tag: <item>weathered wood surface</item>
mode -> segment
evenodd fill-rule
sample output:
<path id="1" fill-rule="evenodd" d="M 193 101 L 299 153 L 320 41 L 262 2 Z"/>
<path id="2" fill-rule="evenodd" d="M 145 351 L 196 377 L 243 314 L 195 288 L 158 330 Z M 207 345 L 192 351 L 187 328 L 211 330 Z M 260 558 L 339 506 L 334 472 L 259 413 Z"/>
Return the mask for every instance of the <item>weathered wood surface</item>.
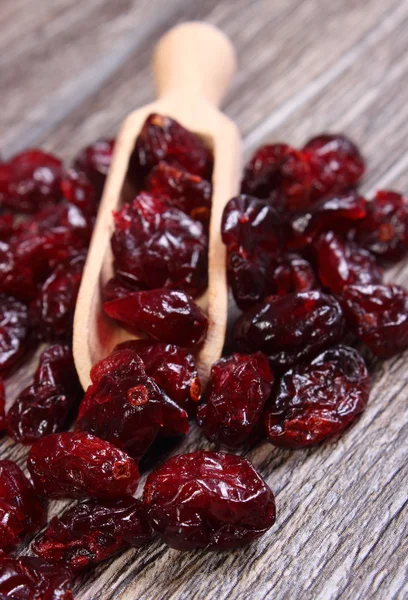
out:
<path id="1" fill-rule="evenodd" d="M 225 112 L 236 121 L 243 135 L 247 154 L 263 141 L 282 139 L 296 144 L 325 129 L 346 131 L 361 143 L 370 165 L 364 188 L 367 193 L 382 185 L 408 191 L 408 0 L 340 0 L 336 2 L 289 0 L 195 0 L 106 0 L 35 2 L 28 0 L 1 0 L 0 9 L 1 150 L 7 155 L 29 145 L 39 144 L 69 159 L 81 146 L 99 136 L 114 134 L 120 121 L 131 109 L 152 99 L 154 93 L 149 64 L 152 47 L 159 34 L 178 21 L 192 18 L 205 19 L 220 26 L 230 35 L 239 52 L 240 70 L 225 104 Z M 373 385 L 369 407 L 357 424 L 338 441 L 304 452 L 281 452 L 265 444 L 248 454 L 266 478 L 277 496 L 278 517 L 276 526 L 266 536 L 246 550 L 229 553 L 178 553 L 157 543 L 140 552 L 131 551 L 101 566 L 76 584 L 76 597 L 83 600 L 238 599 L 318 600 L 399 599 L 408 598 L 407 568 L 407 405 L 408 373 L 407 354 L 383 363 L 370 363 Z M 5 438 L 1 442 L 1 454 L 24 465 L 26 452 Z M 8 383 L 8 402 L 29 379 L 30 368 L 26 367 Z M 184 451 L 208 446 L 195 429 L 180 450 Z M 389 275 L 408 285 L 408 267 L 401 264 Z M 51 505 L 51 515 L 61 510 L 62 502 Z"/>

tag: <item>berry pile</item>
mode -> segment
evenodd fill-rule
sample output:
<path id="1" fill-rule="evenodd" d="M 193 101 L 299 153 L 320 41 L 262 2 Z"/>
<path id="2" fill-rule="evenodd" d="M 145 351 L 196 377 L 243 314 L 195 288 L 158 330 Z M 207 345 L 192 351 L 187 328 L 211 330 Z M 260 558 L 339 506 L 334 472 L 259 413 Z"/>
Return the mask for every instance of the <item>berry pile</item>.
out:
<path id="1" fill-rule="evenodd" d="M 408 200 L 395 192 L 380 191 L 369 203 L 356 189 L 366 167 L 360 152 L 344 135 L 321 135 L 297 150 L 285 144 L 265 145 L 256 152 L 245 169 L 241 195 L 230 200 L 224 211 L 221 234 L 228 251 L 227 275 L 233 296 L 243 312 L 233 327 L 234 353 L 214 363 L 204 403 L 194 355 L 206 337 L 207 317 L 194 301 L 207 287 L 208 230 L 211 213 L 212 155 L 200 138 L 169 117 L 152 114 L 145 122 L 130 160 L 128 177 L 138 194 L 114 214 L 115 229 L 111 239 L 115 274 L 103 289 L 104 311 L 124 326 L 147 337 L 122 343 L 91 369 L 91 384 L 82 397 L 69 344 L 75 303 L 93 223 L 113 149 L 113 140 L 100 140 L 82 151 L 68 170 L 57 158 L 38 150 L 26 151 L 0 167 L 0 374 L 7 376 L 40 340 L 52 343 L 41 355 L 32 383 L 19 394 L 5 416 L 4 385 L 0 380 L 0 425 L 18 443 L 31 445 L 27 464 L 32 483 L 13 461 L 0 460 L 0 596 L 33 600 L 72 599 L 71 583 L 75 575 L 127 549 L 141 547 L 157 537 L 176 550 L 226 550 L 245 546 L 265 533 L 275 522 L 275 499 L 268 485 L 247 459 L 231 454 L 202 450 L 169 458 L 148 475 L 141 500 L 134 499 L 139 481 L 139 465 L 167 442 L 177 443 L 189 432 L 189 419 L 195 417 L 205 436 L 213 443 L 235 449 L 246 448 L 266 439 L 279 448 L 301 448 L 321 442 L 345 430 L 367 406 L 370 384 L 365 362 L 353 342 L 363 343 L 377 357 L 388 358 L 408 347 L 408 295 L 401 286 L 383 284 L 383 268 L 408 254 Z M 73 498 L 79 501 L 49 523 L 31 544 L 35 557 L 11 558 L 19 544 L 39 531 L 46 522 L 47 499 Z"/>

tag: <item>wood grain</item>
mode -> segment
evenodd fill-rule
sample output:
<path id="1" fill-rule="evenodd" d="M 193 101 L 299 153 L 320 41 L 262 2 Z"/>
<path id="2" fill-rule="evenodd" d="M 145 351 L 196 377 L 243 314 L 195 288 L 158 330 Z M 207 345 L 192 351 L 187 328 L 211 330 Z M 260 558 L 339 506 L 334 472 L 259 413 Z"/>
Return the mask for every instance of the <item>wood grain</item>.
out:
<path id="1" fill-rule="evenodd" d="M 262 141 L 283 139 L 298 144 L 321 130 L 344 130 L 360 142 L 370 165 L 364 188 L 368 195 L 380 185 L 408 191 L 408 109 L 407 94 L 408 48 L 408 0 L 340 0 L 336 2 L 289 0 L 188 1 L 94 0 L 85 3 L 72 0 L 34 3 L 27 0 L 3 0 L 0 4 L 0 63 L 2 87 L 2 149 L 9 154 L 29 144 L 41 144 L 68 159 L 84 144 L 101 135 L 111 135 L 128 112 L 154 98 L 149 62 L 152 48 L 159 34 L 178 21 L 194 18 L 205 19 L 222 27 L 231 37 L 238 50 L 240 70 L 225 105 L 227 114 L 235 120 L 244 136 L 247 155 Z M 408 420 L 406 396 L 408 376 L 407 354 L 385 362 L 370 361 L 373 384 L 369 407 L 358 423 L 339 440 L 305 452 L 283 452 L 264 444 L 248 455 L 266 478 L 277 496 L 278 519 L 275 527 L 261 540 L 247 549 L 230 553 L 178 553 L 157 543 L 141 551 L 131 551 L 99 567 L 76 584 L 76 597 L 82 600 L 239 599 L 317 600 L 402 599 L 408 598 L 407 569 L 407 424 Z M 28 381 L 36 358 L 8 383 L 8 403 Z M 27 452 L 4 438 L 1 442 L 1 454 L 24 465 Z M 209 446 L 195 428 L 179 450 L 184 451 Z M 401 263 L 388 276 L 408 286 L 408 266 Z M 50 514 L 57 514 L 65 503 L 52 503 Z"/>

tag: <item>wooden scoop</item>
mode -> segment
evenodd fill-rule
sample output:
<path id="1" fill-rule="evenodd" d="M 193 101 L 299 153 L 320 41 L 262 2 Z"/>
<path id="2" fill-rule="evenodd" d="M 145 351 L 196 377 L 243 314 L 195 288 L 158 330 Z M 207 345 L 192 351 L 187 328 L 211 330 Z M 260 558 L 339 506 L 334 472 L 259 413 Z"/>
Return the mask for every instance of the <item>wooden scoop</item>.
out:
<path id="1" fill-rule="evenodd" d="M 110 240 L 114 227 L 112 211 L 118 209 L 124 201 L 131 201 L 125 180 L 129 161 L 136 139 L 146 118 L 153 112 L 174 118 L 187 128 L 201 136 L 213 150 L 214 158 L 212 208 L 209 235 L 209 284 L 205 295 L 196 301 L 208 312 L 209 326 L 206 340 L 196 356 L 198 370 L 204 386 L 208 380 L 212 364 L 221 357 L 226 328 L 228 299 L 226 276 L 226 252 L 221 240 L 220 227 L 223 209 L 228 200 L 238 192 L 241 166 L 241 142 L 236 126 L 217 108 L 234 74 L 236 63 L 234 50 L 229 40 L 220 30 L 206 23 L 192 22 L 178 25 L 165 34 L 159 42 L 154 56 L 153 67 L 158 93 L 158 100 L 131 113 L 122 124 L 116 142 L 112 162 L 105 186 L 79 292 L 74 321 L 73 349 L 76 366 L 82 386 L 86 389 L 90 383 L 90 369 L 95 362 L 107 356 L 116 344 L 135 337 L 103 313 L 101 290 L 113 273 L 113 258 L 110 246 Z"/>

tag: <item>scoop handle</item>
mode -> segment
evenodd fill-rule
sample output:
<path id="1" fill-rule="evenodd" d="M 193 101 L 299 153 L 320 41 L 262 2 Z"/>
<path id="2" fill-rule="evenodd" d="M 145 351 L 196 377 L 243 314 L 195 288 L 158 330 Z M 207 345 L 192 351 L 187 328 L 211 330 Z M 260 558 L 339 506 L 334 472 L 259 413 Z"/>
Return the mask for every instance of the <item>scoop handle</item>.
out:
<path id="1" fill-rule="evenodd" d="M 153 58 L 153 69 L 159 98 L 176 95 L 185 96 L 189 98 L 202 98 L 215 106 L 219 105 L 228 88 L 236 69 L 236 54 L 231 42 L 223 32 L 210 23 L 198 22 L 186 22 L 178 25 L 169 30 L 159 41 Z"/>

